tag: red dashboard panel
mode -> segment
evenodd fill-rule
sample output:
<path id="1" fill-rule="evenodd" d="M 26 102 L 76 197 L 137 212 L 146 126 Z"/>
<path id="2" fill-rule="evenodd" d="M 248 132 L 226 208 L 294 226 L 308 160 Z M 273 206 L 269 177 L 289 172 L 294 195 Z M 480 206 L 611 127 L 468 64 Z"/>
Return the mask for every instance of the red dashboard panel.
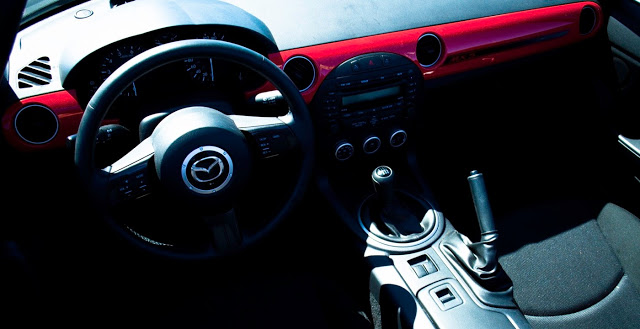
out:
<path id="1" fill-rule="evenodd" d="M 281 67 L 292 56 L 303 56 L 313 61 L 317 69 L 317 78 L 313 86 L 302 93 L 305 100 L 310 102 L 322 81 L 333 69 L 345 61 L 358 55 L 375 52 L 389 52 L 405 56 L 413 61 L 421 70 L 425 80 L 463 72 L 543 52 L 574 43 L 592 36 L 600 29 L 602 22 L 602 12 L 600 6 L 593 2 L 580 2 L 570 4 L 524 11 L 470 20 L 379 35 L 284 51 L 269 56 L 270 60 Z M 438 62 L 429 67 L 424 67 L 419 64 L 416 54 L 416 45 L 419 38 L 428 32 L 439 37 L 443 45 L 442 54 Z M 589 33 L 581 34 L 579 30 L 580 13 L 585 6 L 591 6 L 596 12 L 596 24 Z"/>
<path id="2" fill-rule="evenodd" d="M 7 142 L 15 148 L 24 151 L 31 151 L 64 147 L 66 144 L 67 137 L 76 133 L 83 113 L 83 111 L 78 102 L 74 91 L 61 91 L 58 92 L 36 96 L 22 100 L 10 106 L 4 113 L 2 120 L 2 130 Z M 19 135 L 15 128 L 14 124 L 15 118 L 19 111 L 29 105 L 43 105 L 49 108 L 56 115 L 58 123 L 57 133 L 49 142 L 41 144 L 34 144 L 24 141 Z"/>
<path id="3" fill-rule="evenodd" d="M 423 78 L 427 80 L 468 71 L 547 51 L 581 41 L 592 36 L 602 27 L 602 11 L 599 5 L 593 2 L 586 1 L 563 5 L 543 8 L 439 25 L 372 36 L 289 50 L 269 55 L 269 59 L 281 67 L 292 56 L 303 56 L 311 60 L 317 68 L 316 80 L 310 88 L 302 93 L 306 102 L 310 103 L 326 76 L 336 67 L 350 58 L 367 53 L 380 52 L 395 53 L 409 58 L 420 68 Z M 75 134 L 82 114 L 82 110 L 73 92 L 62 91 L 24 99 L 5 110 L 2 120 L 2 130 L 9 144 L 17 149 L 25 151 L 63 147 L 67 136 Z M 28 104 L 39 104 L 47 106 L 58 116 L 59 129 L 56 137 L 44 144 L 31 144 L 22 140 L 15 130 L 13 124 L 16 113 Z M 417 60 L 416 45 L 420 37 L 428 32 L 440 38 L 442 45 L 442 54 L 436 63 L 428 67 L 421 66 Z M 589 6 L 595 10 L 596 24 L 588 33 L 580 34 L 580 16 L 584 6 Z M 269 90 L 271 86 L 267 85 L 251 94 Z"/>

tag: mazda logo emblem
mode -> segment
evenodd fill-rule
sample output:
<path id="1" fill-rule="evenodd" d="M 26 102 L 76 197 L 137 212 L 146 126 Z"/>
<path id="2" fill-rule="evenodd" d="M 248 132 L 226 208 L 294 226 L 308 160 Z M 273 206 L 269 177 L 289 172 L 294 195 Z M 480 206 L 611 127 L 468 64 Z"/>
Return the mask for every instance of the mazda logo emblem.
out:
<path id="1" fill-rule="evenodd" d="M 208 156 L 194 162 L 191 166 L 191 175 L 196 181 L 204 183 L 212 181 L 218 178 L 223 174 L 225 167 L 223 161 L 219 157 L 215 156 Z"/>
<path id="2" fill-rule="evenodd" d="M 202 146 L 193 150 L 187 155 L 182 163 L 181 170 L 183 181 L 188 189 L 199 194 L 208 195 L 216 193 L 224 189 L 230 183 L 233 172 L 233 163 L 229 154 L 221 148 L 214 146 Z"/>

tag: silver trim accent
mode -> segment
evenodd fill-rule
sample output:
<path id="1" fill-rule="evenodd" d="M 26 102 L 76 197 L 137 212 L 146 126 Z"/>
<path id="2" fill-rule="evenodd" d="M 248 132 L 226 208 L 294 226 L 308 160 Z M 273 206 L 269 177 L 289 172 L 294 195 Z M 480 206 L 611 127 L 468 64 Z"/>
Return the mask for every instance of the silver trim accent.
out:
<path id="1" fill-rule="evenodd" d="M 30 104 L 20 109 L 17 113 L 14 118 L 14 128 L 19 137 L 26 142 L 31 144 L 38 145 L 44 144 L 50 142 L 57 134 L 59 130 L 59 121 L 57 115 L 49 108 L 43 105 L 37 104 Z M 31 141 L 24 137 L 20 132 L 17 125 L 17 120 L 21 113 L 27 109 L 33 107 L 43 108 L 53 115 L 56 125 L 55 131 L 51 137 L 46 140 L 42 142 L 37 142 Z"/>
<path id="2" fill-rule="evenodd" d="M 405 144 L 408 137 L 407 132 L 401 129 L 396 131 L 390 136 L 389 140 L 389 144 L 393 147 L 396 148 L 401 146 Z M 405 138 L 404 138 L 403 142 L 397 145 L 394 145 L 392 141 L 393 139 L 397 134 L 404 134 Z"/>
<path id="3" fill-rule="evenodd" d="M 221 190 L 229 183 L 233 173 L 233 163 L 228 153 L 219 147 L 213 146 L 202 146 L 197 148 L 188 154 L 182 164 L 181 171 L 183 180 L 189 189 L 197 193 L 206 195 L 215 193 Z M 189 167 L 188 164 L 197 154 L 207 151 L 212 151 L 217 153 L 226 159 L 229 166 L 229 171 L 226 178 L 223 183 L 213 189 L 207 190 L 200 189 L 194 186 L 191 183 L 188 178 L 188 173 L 195 179 L 202 182 L 206 182 L 220 177 L 224 171 L 224 167 L 221 167 L 218 175 L 214 178 L 210 180 L 201 180 L 193 175 L 194 167 L 196 163 L 205 159 L 216 158 L 219 160 L 221 165 L 223 160 L 216 156 L 209 156 L 199 160 Z M 213 164 L 207 168 L 201 167 L 197 167 L 203 170 L 194 169 L 196 171 L 211 171 L 216 164 Z"/>
<path id="4" fill-rule="evenodd" d="M 368 138 L 363 142 L 363 150 L 365 154 L 372 154 L 376 152 L 380 149 L 382 143 L 381 142 L 380 138 L 377 137 L 377 136 L 373 136 Z M 374 151 L 367 152 L 366 149 L 366 144 L 372 140 L 377 140 L 378 142 L 378 144 Z"/>
<path id="5" fill-rule="evenodd" d="M 304 88 L 298 91 L 303 92 L 309 89 L 315 83 L 316 77 L 316 67 L 311 60 L 306 57 L 298 55 L 297 55 L 288 59 L 283 65 L 282 70 L 285 71 L 286 65 L 292 60 L 297 58 L 301 58 L 309 62 L 313 70 L 313 77 L 309 85 Z"/>
<path id="6" fill-rule="evenodd" d="M 334 154 L 335 158 L 340 161 L 345 161 L 352 157 L 355 152 L 355 148 L 354 147 L 351 143 L 345 142 L 336 147 Z M 343 147 L 347 147 L 345 146 L 349 146 L 351 147 L 353 151 L 349 157 L 342 159 L 338 157 L 338 151 Z"/>
<path id="7" fill-rule="evenodd" d="M 440 59 L 442 55 L 442 42 L 441 42 L 439 37 L 436 35 L 432 33 L 426 33 L 426 34 L 421 35 L 416 44 L 416 53 L 417 51 L 417 45 L 421 39 L 425 37 L 430 36 L 434 37 L 438 42 L 439 46 L 439 54 L 436 60 L 430 64 L 426 64 L 426 65 L 419 62 L 419 64 L 423 67 L 430 67 L 436 64 Z"/>
<path id="8" fill-rule="evenodd" d="M 618 135 L 618 142 L 623 146 L 633 153 L 635 156 L 640 158 L 640 150 L 639 146 L 640 144 L 640 140 L 627 138 L 622 135 Z"/>

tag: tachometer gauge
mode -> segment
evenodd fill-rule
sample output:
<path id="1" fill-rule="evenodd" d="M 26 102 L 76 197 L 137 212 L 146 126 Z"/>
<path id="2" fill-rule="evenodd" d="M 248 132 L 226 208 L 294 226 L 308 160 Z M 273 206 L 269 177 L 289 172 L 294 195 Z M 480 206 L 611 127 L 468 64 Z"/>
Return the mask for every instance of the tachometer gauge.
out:
<path id="1" fill-rule="evenodd" d="M 142 47 L 138 45 L 124 45 L 126 46 L 121 46 L 114 49 L 105 55 L 100 62 L 100 76 L 103 81 L 107 79 L 113 72 L 130 59 L 144 51 Z M 126 89 L 122 94 L 124 96 L 137 96 L 137 90 L 134 81 L 131 86 Z"/>

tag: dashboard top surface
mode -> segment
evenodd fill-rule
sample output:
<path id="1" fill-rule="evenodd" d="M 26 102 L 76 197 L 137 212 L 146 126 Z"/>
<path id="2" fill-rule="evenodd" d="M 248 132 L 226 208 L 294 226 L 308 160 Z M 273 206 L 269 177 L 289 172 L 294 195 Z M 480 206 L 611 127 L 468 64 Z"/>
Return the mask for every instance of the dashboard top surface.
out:
<path id="1" fill-rule="evenodd" d="M 572 0 L 539 0 L 517 1 L 491 0 L 482 1 L 468 0 L 426 1 L 404 0 L 386 1 L 339 0 L 305 1 L 279 0 L 274 1 L 246 0 L 223 0 L 239 7 L 257 17 L 269 27 L 280 50 L 284 50 L 357 38 L 368 36 L 460 21 L 576 2 Z"/>

